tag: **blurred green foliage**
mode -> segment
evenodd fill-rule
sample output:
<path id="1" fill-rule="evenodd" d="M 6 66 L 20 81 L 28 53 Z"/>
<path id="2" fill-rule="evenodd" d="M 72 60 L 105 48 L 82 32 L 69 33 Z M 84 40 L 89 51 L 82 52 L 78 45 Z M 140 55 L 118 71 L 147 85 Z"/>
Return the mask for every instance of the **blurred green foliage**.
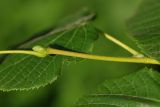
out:
<path id="1" fill-rule="evenodd" d="M 10 48 L 15 45 L 25 40 L 30 37 L 50 28 L 55 25 L 69 15 L 71 15 L 84 8 L 87 8 L 92 11 L 97 13 L 97 17 L 94 23 L 96 27 L 102 30 L 115 36 L 122 41 L 135 48 L 135 44 L 128 38 L 125 26 L 125 22 L 128 18 L 132 16 L 135 11 L 141 0 L 0 0 L 0 49 L 5 49 Z M 119 63 L 88 60 L 80 63 L 69 65 L 71 66 L 65 65 L 63 68 L 63 72 L 61 78 L 57 82 L 46 87 L 31 91 L 27 91 L 17 92 L 14 91 L 10 92 L 0 92 L 0 106 L 5 107 L 42 107 L 64 107 L 68 105 L 72 104 L 88 89 L 93 88 L 99 83 L 105 79 L 113 78 L 125 75 L 138 69 L 140 67 L 135 64 Z M 122 56 L 129 56 L 129 54 L 119 47 L 111 42 L 106 40 L 102 36 L 97 42 L 94 51 L 95 54 L 103 55 Z"/>

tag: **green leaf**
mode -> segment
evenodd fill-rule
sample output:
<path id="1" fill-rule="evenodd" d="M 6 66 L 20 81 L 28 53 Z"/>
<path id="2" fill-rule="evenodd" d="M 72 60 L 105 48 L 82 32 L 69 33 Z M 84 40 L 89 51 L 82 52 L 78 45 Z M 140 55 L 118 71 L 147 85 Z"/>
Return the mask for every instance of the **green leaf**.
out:
<path id="1" fill-rule="evenodd" d="M 130 33 L 136 41 L 138 45 L 142 50 L 144 54 L 148 55 L 149 57 L 154 58 L 158 60 L 160 60 L 160 23 L 160 1 L 158 0 L 144 0 L 144 1 L 140 7 L 139 8 L 137 12 L 128 22 L 128 26 L 131 33 Z"/>
<path id="2" fill-rule="evenodd" d="M 107 80 L 96 89 L 78 101 L 78 103 L 74 106 L 78 107 L 80 106 L 83 107 L 159 107 L 160 105 L 160 92 L 159 94 L 160 86 L 159 88 L 160 82 L 160 74 L 152 69 L 145 68 L 137 72 L 135 72 L 131 74 L 118 79 L 112 80 Z"/>
<path id="3" fill-rule="evenodd" d="M 99 85 L 96 89 L 94 89 L 88 94 L 84 96 L 79 100 L 75 106 L 78 107 L 80 106 L 85 107 L 159 107 L 160 105 L 160 92 L 159 94 L 160 86 L 160 76 L 159 72 L 156 71 L 152 69 L 146 68 L 143 69 L 126 76 L 117 79 L 111 80 L 106 80 L 103 84 Z M 143 53 L 150 57 L 155 59 L 160 60 L 160 28 L 160 13 L 159 15 L 160 9 L 160 1 L 158 0 L 144 0 L 137 12 L 128 22 L 128 26 L 130 33 L 137 44 L 141 49 Z"/>
<path id="4" fill-rule="evenodd" d="M 6 91 L 15 90 L 26 90 L 36 88 L 47 85 L 47 84 L 51 83 L 56 80 L 61 72 L 62 67 L 65 62 L 67 63 L 70 62 L 66 60 L 75 61 L 76 63 L 77 59 L 75 57 L 73 60 L 73 58 L 56 55 L 52 56 L 48 56 L 44 58 L 40 58 L 28 55 L 9 55 L 3 62 L 0 66 L 0 90 Z M 94 43 L 98 38 L 98 34 L 96 30 L 88 21 L 91 17 L 89 17 L 90 15 L 81 18 L 74 22 L 70 24 L 54 30 L 46 34 L 39 37 L 37 37 L 27 42 L 20 46 L 20 48 L 30 48 L 34 46 L 35 45 L 40 45 L 46 47 L 50 46 L 50 47 L 54 46 L 63 48 L 64 49 L 75 51 L 87 53 L 91 52 Z"/>
<path id="5" fill-rule="evenodd" d="M 159 72 L 156 71 L 152 69 L 146 68 L 145 68 L 141 70 L 120 78 L 112 80 L 106 80 L 103 84 L 99 85 L 96 89 L 94 89 L 88 94 L 84 96 L 76 103 L 75 107 L 80 107 L 78 106 L 87 107 L 159 107 L 160 105 L 160 76 Z M 144 0 L 137 12 L 128 22 L 128 26 L 130 33 L 137 44 L 141 49 L 144 54 L 150 57 L 155 59 L 160 60 L 160 12 L 160 1 L 158 0 Z"/>

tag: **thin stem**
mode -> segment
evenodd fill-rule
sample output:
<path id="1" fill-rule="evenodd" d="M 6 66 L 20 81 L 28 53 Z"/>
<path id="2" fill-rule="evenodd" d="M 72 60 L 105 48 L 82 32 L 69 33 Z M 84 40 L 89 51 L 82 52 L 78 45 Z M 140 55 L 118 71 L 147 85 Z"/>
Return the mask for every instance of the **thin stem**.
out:
<path id="1" fill-rule="evenodd" d="M 46 57 L 48 55 L 52 54 L 61 55 L 75 57 L 83 58 L 88 59 L 98 60 L 107 61 L 122 62 L 138 63 L 151 64 L 156 64 L 160 65 L 160 63 L 156 60 L 149 58 L 133 58 L 117 57 L 113 57 L 103 56 L 93 55 L 81 53 L 67 51 L 50 48 L 47 48 L 47 49 L 40 46 L 34 46 L 33 49 L 33 51 L 21 50 L 12 50 L 0 51 L 0 54 L 22 54 L 33 55 L 39 57 Z"/>
<path id="2" fill-rule="evenodd" d="M 44 57 L 44 54 L 43 54 L 39 52 L 33 51 L 19 50 L 8 50 L 4 51 L 0 51 L 0 54 L 24 54 L 31 55 L 39 57 Z"/>
<path id="3" fill-rule="evenodd" d="M 47 51 L 48 54 L 54 54 L 68 56 L 83 58 L 88 59 L 98 60 L 107 61 L 122 62 L 138 63 L 151 64 L 157 64 L 159 65 L 160 63 L 156 60 L 148 58 L 130 58 L 116 57 L 101 56 L 86 54 L 81 53 L 66 51 L 56 49 L 48 48 Z"/>
<path id="4" fill-rule="evenodd" d="M 113 42 L 121 47 L 129 52 L 135 56 L 133 57 L 144 57 L 144 55 L 138 52 L 125 44 L 118 40 L 112 36 L 108 35 L 110 34 L 104 33 L 104 36 L 109 40 Z"/>

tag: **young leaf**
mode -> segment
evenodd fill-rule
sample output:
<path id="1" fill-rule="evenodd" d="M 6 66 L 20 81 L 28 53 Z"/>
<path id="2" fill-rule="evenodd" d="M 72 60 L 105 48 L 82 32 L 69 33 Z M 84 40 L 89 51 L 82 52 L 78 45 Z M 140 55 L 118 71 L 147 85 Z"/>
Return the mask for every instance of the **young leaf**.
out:
<path id="1" fill-rule="evenodd" d="M 128 26 L 131 33 L 134 37 L 133 37 L 136 41 L 138 45 L 142 50 L 144 53 L 150 57 L 154 58 L 158 60 L 160 60 L 160 26 L 160 1 L 158 0 L 144 0 L 144 1 L 140 7 L 137 12 L 128 22 Z"/>
<path id="2" fill-rule="evenodd" d="M 56 55 L 52 56 L 48 56 L 44 58 L 39 58 L 34 56 L 26 55 L 9 55 L 5 60 L 0 66 L 0 90 L 6 91 L 13 90 L 26 90 L 36 88 L 47 85 L 47 84 L 51 83 L 56 80 L 59 75 L 60 72 L 64 62 L 70 57 L 65 57 Z M 75 51 L 83 52 L 87 53 L 91 51 L 93 46 L 94 41 L 98 40 L 98 35 L 96 30 L 92 25 L 87 22 L 86 17 L 89 17 L 87 16 L 79 20 L 71 24 L 65 26 L 59 29 L 55 29 L 55 30 L 48 33 L 48 34 L 35 38 L 21 46 L 21 48 L 30 48 L 34 46 L 35 45 L 40 45 L 45 47 L 54 46 L 58 46 L 67 49 Z"/>
<path id="3" fill-rule="evenodd" d="M 145 68 L 137 72 L 135 72 L 131 74 L 118 79 L 112 80 L 108 80 L 104 82 L 104 83 L 97 87 L 97 89 L 92 92 L 81 99 L 78 102 L 75 106 L 76 107 L 156 107 L 160 106 L 160 92 L 159 94 L 160 86 L 159 88 L 160 82 L 160 74 L 152 69 Z"/>

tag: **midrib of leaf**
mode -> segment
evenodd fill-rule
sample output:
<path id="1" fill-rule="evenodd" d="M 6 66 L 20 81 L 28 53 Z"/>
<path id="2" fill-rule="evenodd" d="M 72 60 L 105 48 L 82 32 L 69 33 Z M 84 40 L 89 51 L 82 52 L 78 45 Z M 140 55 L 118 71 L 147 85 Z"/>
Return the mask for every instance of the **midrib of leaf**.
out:
<path id="1" fill-rule="evenodd" d="M 99 94 L 92 94 L 86 97 L 109 97 L 123 99 L 131 99 L 133 101 L 138 102 L 142 102 L 140 101 L 144 102 L 142 101 L 146 102 L 144 101 L 156 103 L 160 103 L 160 100 L 152 98 L 143 97 L 130 95 L 120 94 L 104 94 L 106 93 L 102 94 L 103 93 Z"/>
<path id="2" fill-rule="evenodd" d="M 79 107 L 80 106 L 84 106 L 82 107 L 87 106 L 91 106 L 89 107 L 97 106 L 98 107 L 103 106 L 116 107 L 122 107 L 115 104 L 111 104 L 99 103 L 92 103 L 90 104 L 80 104 L 76 105 Z"/>
<path id="3" fill-rule="evenodd" d="M 143 97 L 135 96 L 120 94 L 92 94 L 88 96 L 85 96 L 89 98 L 89 96 L 92 100 L 92 97 L 98 98 L 102 97 L 101 98 L 105 97 L 109 97 L 115 99 L 113 98 L 120 99 L 129 99 L 135 102 L 141 102 L 139 103 L 144 102 L 150 102 L 160 104 L 160 100 L 156 100 L 158 99 Z M 122 107 L 122 106 L 115 104 L 117 103 L 113 104 L 109 104 L 104 102 L 102 103 L 95 103 L 81 104 L 77 104 L 77 106 L 82 106 L 95 105 L 99 106 L 102 105 L 109 106 L 113 106 L 114 107 L 114 106 L 118 107 Z"/>

